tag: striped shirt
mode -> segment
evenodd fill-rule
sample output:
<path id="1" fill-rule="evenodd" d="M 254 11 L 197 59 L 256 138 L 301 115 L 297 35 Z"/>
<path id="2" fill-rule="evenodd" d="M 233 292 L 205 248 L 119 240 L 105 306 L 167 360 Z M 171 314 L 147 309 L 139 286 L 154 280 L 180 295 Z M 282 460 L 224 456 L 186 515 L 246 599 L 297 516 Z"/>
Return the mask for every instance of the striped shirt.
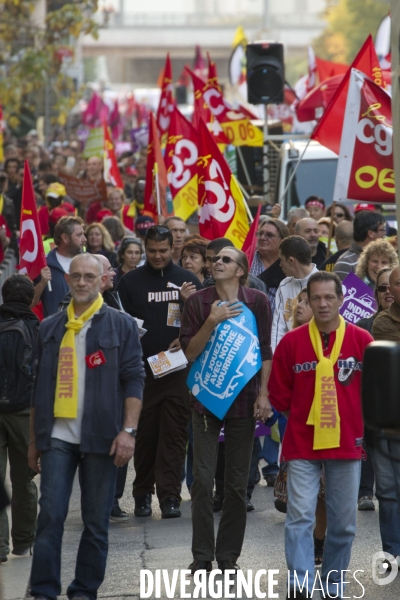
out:
<path id="1" fill-rule="evenodd" d="M 348 250 L 341 255 L 339 259 L 336 263 L 334 267 L 333 272 L 338 275 L 342 282 L 350 273 L 355 273 L 357 264 L 361 253 L 363 248 L 355 242 L 353 242 Z"/>

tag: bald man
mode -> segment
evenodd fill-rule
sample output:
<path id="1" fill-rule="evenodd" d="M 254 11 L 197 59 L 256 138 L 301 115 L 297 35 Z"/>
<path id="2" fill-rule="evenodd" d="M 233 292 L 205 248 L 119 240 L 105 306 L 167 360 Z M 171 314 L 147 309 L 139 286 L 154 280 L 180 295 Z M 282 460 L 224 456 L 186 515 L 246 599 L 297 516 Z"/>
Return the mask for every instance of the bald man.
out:
<path id="1" fill-rule="evenodd" d="M 318 225 L 314 218 L 302 218 L 296 223 L 295 230 L 296 234 L 304 238 L 310 246 L 312 261 L 316 266 L 318 270 L 321 265 L 326 259 L 326 245 L 319 241 Z"/>
<path id="2" fill-rule="evenodd" d="M 55 598 L 61 594 L 61 551 L 63 531 L 76 471 L 79 467 L 83 528 L 77 556 L 75 576 L 67 591 L 68 597 L 83 600 L 94 599 L 104 578 L 108 548 L 108 523 L 113 504 L 117 468 L 128 463 L 134 453 L 136 431 L 141 410 L 144 381 L 142 354 L 137 325 L 131 317 L 108 307 L 101 296 L 100 290 L 106 279 L 101 261 L 95 255 L 81 254 L 71 260 L 69 274 L 65 275 L 71 291 L 72 300 L 67 310 L 55 313 L 40 324 L 37 348 L 38 361 L 32 398 L 30 442 L 28 456 L 29 466 L 35 471 L 41 473 L 41 497 L 31 574 L 31 595 L 38 599 Z"/>
<path id="3" fill-rule="evenodd" d="M 335 240 L 338 251 L 323 262 L 318 270 L 332 272 L 337 261 L 341 255 L 349 249 L 353 241 L 353 223 L 350 221 L 344 220 L 336 225 L 335 234 Z"/>

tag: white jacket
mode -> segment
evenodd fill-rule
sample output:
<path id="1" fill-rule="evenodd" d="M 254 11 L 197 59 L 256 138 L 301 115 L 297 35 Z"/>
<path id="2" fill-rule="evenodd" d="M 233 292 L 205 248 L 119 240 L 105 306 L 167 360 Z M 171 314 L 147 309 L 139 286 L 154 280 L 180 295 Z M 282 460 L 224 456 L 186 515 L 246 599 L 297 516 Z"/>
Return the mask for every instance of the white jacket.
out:
<path id="1" fill-rule="evenodd" d="M 313 268 L 308 276 L 302 279 L 297 279 L 293 277 L 287 277 L 281 282 L 277 291 L 276 296 L 271 335 L 271 341 L 272 351 L 274 352 L 279 342 L 286 333 L 292 329 L 295 306 L 295 300 L 300 292 L 306 288 L 309 277 L 318 271 L 315 264 L 311 264 Z"/>

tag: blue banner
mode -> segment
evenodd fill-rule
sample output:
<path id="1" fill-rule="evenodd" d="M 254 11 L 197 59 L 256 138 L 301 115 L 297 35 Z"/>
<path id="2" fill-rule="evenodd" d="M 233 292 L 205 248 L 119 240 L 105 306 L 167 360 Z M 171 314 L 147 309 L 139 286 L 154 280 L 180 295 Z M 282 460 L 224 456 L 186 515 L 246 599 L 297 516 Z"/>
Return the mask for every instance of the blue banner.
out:
<path id="1" fill-rule="evenodd" d="M 257 325 L 254 315 L 246 306 L 242 304 L 242 312 L 239 316 L 220 323 L 214 330 L 203 352 L 192 365 L 187 381 L 188 387 L 197 400 L 216 416 L 222 420 L 237 396 L 243 388 L 260 369 L 262 364 L 259 345 Z"/>

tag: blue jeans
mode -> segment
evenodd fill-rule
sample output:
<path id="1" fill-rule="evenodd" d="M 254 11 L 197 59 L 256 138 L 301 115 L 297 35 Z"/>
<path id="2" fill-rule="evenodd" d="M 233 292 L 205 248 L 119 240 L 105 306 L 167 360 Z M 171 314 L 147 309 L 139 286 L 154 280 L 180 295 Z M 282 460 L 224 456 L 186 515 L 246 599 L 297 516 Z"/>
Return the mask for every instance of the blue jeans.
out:
<path id="1" fill-rule="evenodd" d="M 96 600 L 98 589 L 104 578 L 108 549 L 108 534 L 109 516 L 114 500 L 116 473 L 114 458 L 103 454 L 81 454 L 79 445 L 52 438 L 50 450 L 41 453 L 41 485 L 40 510 L 33 555 L 31 575 L 31 596 L 45 596 L 52 600 L 56 600 L 57 596 L 61 594 L 60 570 L 61 566 L 61 551 L 63 531 L 76 470 L 79 464 L 79 476 L 81 491 L 81 510 L 84 527 L 79 546 L 74 580 L 67 589 L 69 599 L 78 593 L 85 595 L 90 600 Z"/>
<path id="2" fill-rule="evenodd" d="M 341 570 L 347 570 L 350 559 L 352 545 L 356 529 L 357 503 L 360 474 L 360 460 L 330 460 L 324 461 L 292 460 L 288 463 L 288 478 L 287 482 L 288 498 L 285 531 L 285 548 L 288 570 L 290 570 L 290 586 L 294 588 L 298 587 L 294 577 L 295 569 L 300 586 L 308 573 L 308 584 L 303 592 L 310 594 L 313 586 L 315 572 L 313 534 L 316 506 L 320 483 L 321 468 L 324 464 L 326 490 L 325 497 L 327 517 L 327 531 L 321 573 L 321 579 L 326 592 L 326 579 L 330 570 L 337 570 L 329 575 L 328 590 L 331 596 L 341 596 L 340 582 Z"/>
<path id="3" fill-rule="evenodd" d="M 382 545 L 383 550 L 393 555 L 400 556 L 400 441 L 385 438 L 379 440 L 371 451 L 375 474 L 376 488 L 376 497 L 379 503 L 379 520 Z M 389 453 L 393 458 L 384 454 Z"/>
<path id="4" fill-rule="evenodd" d="M 264 478 L 268 475 L 276 475 L 279 470 L 278 462 L 279 448 L 279 443 L 272 439 L 270 435 L 266 435 L 264 438 L 264 443 L 261 451 L 258 458 L 262 459 L 262 457 L 268 464 L 262 468 L 262 473 Z"/>

